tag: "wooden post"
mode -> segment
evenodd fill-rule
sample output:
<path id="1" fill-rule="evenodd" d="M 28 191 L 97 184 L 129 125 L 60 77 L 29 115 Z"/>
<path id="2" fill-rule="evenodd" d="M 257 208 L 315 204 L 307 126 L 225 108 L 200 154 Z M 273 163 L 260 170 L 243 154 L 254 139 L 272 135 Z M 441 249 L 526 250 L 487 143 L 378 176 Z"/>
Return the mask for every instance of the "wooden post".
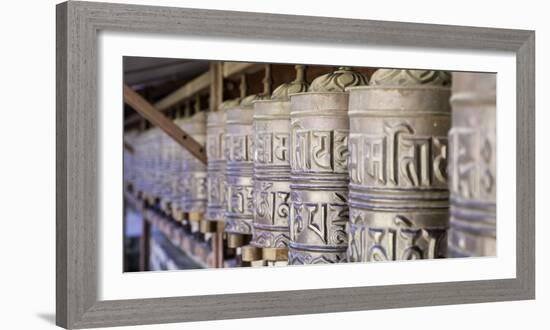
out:
<path id="1" fill-rule="evenodd" d="M 223 100 L 223 66 L 222 62 L 210 62 L 210 80 L 211 78 L 210 87 L 210 96 L 209 107 L 210 111 L 218 111 L 219 106 Z"/>
<path id="2" fill-rule="evenodd" d="M 142 221 L 142 233 L 140 241 L 139 258 L 139 263 L 140 271 L 149 271 L 150 253 L 150 249 L 151 229 L 151 225 L 147 219 L 143 218 Z"/>

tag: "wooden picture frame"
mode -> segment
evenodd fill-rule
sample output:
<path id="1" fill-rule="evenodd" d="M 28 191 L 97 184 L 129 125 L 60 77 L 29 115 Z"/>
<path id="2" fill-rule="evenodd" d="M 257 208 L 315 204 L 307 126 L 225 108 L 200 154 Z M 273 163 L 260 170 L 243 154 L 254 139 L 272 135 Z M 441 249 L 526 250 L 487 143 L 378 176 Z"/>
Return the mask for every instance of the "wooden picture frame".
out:
<path id="1" fill-rule="evenodd" d="M 531 31 L 331 18 L 296 16 L 194 9 L 71 1 L 57 5 L 57 104 L 56 133 L 57 151 L 56 208 L 57 212 L 56 281 L 56 323 L 64 328 L 78 328 L 223 319 L 437 305 L 530 299 L 535 297 L 535 34 Z M 101 30 L 151 33 L 190 34 L 195 36 L 242 37 L 253 39 L 275 39 L 293 42 L 313 41 L 340 44 L 433 47 L 454 50 L 514 51 L 517 59 L 517 150 L 516 279 L 504 279 L 456 282 L 269 292 L 107 301 L 99 301 L 97 297 L 98 194 L 98 167 L 97 34 Z"/>

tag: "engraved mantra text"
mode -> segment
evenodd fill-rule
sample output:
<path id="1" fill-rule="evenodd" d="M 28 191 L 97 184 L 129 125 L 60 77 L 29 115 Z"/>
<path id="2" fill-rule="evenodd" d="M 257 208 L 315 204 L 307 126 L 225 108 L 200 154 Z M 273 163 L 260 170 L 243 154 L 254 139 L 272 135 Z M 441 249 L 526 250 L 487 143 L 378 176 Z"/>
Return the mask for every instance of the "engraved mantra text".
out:
<path id="1" fill-rule="evenodd" d="M 293 135 L 293 148 L 292 169 L 300 171 L 337 172 L 344 173 L 348 171 L 347 165 L 348 163 L 348 130 L 319 130 L 295 129 Z"/>
<path id="2" fill-rule="evenodd" d="M 430 136 L 420 136 L 414 135 L 414 128 L 404 123 L 392 125 L 386 123 L 384 129 L 385 135 L 352 134 L 349 141 L 350 157 L 349 173 L 351 182 L 359 184 L 375 184 L 383 186 L 430 186 L 437 182 L 446 184 L 447 137 L 442 136 L 438 137 Z"/>

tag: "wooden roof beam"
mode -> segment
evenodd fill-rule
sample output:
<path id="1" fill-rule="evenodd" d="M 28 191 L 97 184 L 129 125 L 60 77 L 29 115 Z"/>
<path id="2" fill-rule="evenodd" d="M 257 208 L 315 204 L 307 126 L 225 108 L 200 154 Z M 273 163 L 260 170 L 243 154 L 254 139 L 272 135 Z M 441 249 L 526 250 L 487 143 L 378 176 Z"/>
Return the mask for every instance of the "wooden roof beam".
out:
<path id="1" fill-rule="evenodd" d="M 209 70 L 184 85 L 154 104 L 154 107 L 161 111 L 163 111 L 175 105 L 181 101 L 187 98 L 191 97 L 195 94 L 209 88 L 211 80 L 211 76 Z"/>
<path id="2" fill-rule="evenodd" d="M 230 78 L 235 78 L 243 74 L 250 73 L 254 73 L 263 69 L 265 65 L 258 63 L 254 63 L 232 62 L 223 62 L 223 78 L 229 79 Z"/>
<path id="3" fill-rule="evenodd" d="M 153 124 L 159 127 L 163 131 L 171 137 L 179 144 L 190 152 L 195 157 L 205 164 L 207 163 L 205 148 L 201 145 L 190 135 L 184 131 L 172 121 L 131 88 L 125 84 L 123 91 L 124 102 L 126 103 L 139 113 L 146 119 Z"/>

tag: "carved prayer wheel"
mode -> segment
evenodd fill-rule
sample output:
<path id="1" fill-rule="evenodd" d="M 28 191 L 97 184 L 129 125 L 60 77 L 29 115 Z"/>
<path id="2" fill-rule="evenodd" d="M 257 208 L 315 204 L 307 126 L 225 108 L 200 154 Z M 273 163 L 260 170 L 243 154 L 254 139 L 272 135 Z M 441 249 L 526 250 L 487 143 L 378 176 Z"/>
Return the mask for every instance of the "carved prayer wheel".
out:
<path id="1" fill-rule="evenodd" d="M 164 131 L 161 135 L 161 143 L 160 147 L 161 161 L 160 175 L 162 176 L 162 189 L 160 193 L 160 206 L 163 212 L 170 215 L 175 191 L 174 192 L 175 185 L 173 184 L 179 175 L 179 165 L 176 161 L 175 148 L 177 143 L 169 136 Z"/>
<path id="2" fill-rule="evenodd" d="M 253 191 L 254 205 L 253 238 L 252 245 L 263 248 L 263 260 L 276 261 L 286 260 L 288 255 L 289 227 L 290 165 L 289 157 L 290 139 L 290 101 L 288 94 L 306 92 L 308 86 L 304 79 L 304 66 L 297 66 L 297 78 L 292 82 L 281 85 L 274 91 L 271 100 L 254 101 L 254 187 Z"/>
<path id="3" fill-rule="evenodd" d="M 191 222 L 193 231 L 198 231 L 199 221 L 202 220 L 203 215 L 206 211 L 207 197 L 207 176 L 206 165 L 187 152 L 183 160 L 181 168 L 184 188 L 182 196 L 182 208 L 183 212 L 188 213 L 190 222 Z M 204 146 L 206 141 L 206 116 L 204 111 L 200 111 L 182 123 L 182 129 L 200 144 Z"/>
<path id="4" fill-rule="evenodd" d="M 449 134 L 449 187 L 451 196 L 449 240 L 448 245 L 449 255 L 455 257 L 482 256 L 496 256 L 496 75 L 484 73 L 453 73 L 453 94 L 451 99 L 452 109 L 452 128 Z"/>
<path id="5" fill-rule="evenodd" d="M 172 217 L 177 221 L 183 221 L 183 210 L 182 201 L 185 188 L 183 180 L 182 168 L 185 161 L 186 157 L 190 157 L 188 151 L 173 140 L 171 142 L 171 164 L 172 179 L 169 185 L 171 187 L 170 202 L 170 208 Z M 179 118 L 173 121 L 177 126 L 182 127 L 187 119 L 183 118 Z"/>
<path id="6" fill-rule="evenodd" d="M 232 234 L 252 235 L 253 207 L 252 191 L 253 187 L 253 140 L 252 136 L 253 132 L 253 107 L 252 105 L 253 97 L 247 97 L 238 105 L 227 110 L 226 115 L 225 153 L 226 163 L 225 179 L 226 191 L 225 232 Z"/>
<path id="7" fill-rule="evenodd" d="M 291 151 L 290 155 L 291 173 L 289 264 L 332 263 L 347 262 L 346 252 L 348 241 L 346 229 L 349 218 L 348 213 L 348 136 L 349 130 L 348 107 L 348 93 L 344 90 L 348 87 L 368 84 L 365 76 L 348 68 L 343 67 L 333 72 L 316 78 L 312 83 L 307 93 L 291 94 Z"/>
<path id="8" fill-rule="evenodd" d="M 206 141 L 207 161 L 207 205 L 206 220 L 207 228 L 201 228 L 201 232 L 214 232 L 218 231 L 218 223 L 223 223 L 224 216 L 225 186 L 224 188 L 225 172 L 225 163 L 224 146 L 223 142 L 225 131 L 225 111 L 222 104 L 219 111 L 215 112 L 209 112 L 207 115 L 207 137 Z"/>
<path id="9" fill-rule="evenodd" d="M 350 206 L 349 246 L 349 261 L 373 261 L 439 258 L 446 256 L 449 197 L 447 185 L 447 136 L 450 125 L 450 108 L 449 103 L 451 79 L 447 72 L 422 70 L 379 69 L 372 76 L 369 86 L 351 88 L 349 100 L 350 132 L 349 142 Z"/>

